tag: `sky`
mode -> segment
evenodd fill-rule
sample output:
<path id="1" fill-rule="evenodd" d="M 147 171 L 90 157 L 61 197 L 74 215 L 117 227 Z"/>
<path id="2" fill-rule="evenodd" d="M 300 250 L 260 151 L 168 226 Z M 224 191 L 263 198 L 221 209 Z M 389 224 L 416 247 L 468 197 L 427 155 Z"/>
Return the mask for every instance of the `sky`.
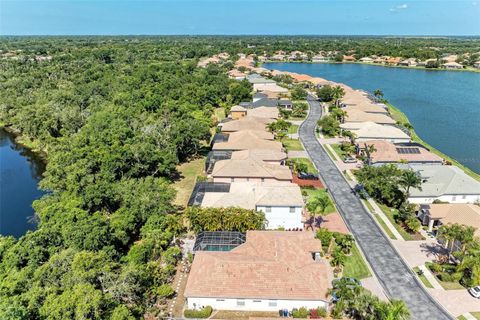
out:
<path id="1" fill-rule="evenodd" d="M 132 0 L 0 0 L 0 35 L 170 35 L 187 34 L 216 35 L 251 34 L 274 35 L 480 35 L 480 0 L 434 1 L 401 1 L 381 0 L 371 1 L 349 0 L 174 0 L 156 0 L 152 1 Z"/>

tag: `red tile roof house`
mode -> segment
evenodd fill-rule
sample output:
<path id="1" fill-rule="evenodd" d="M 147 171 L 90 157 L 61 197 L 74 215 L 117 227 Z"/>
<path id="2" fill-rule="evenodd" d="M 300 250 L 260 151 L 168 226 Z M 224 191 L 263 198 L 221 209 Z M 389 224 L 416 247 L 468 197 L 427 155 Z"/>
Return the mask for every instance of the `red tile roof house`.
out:
<path id="1" fill-rule="evenodd" d="M 263 311 L 276 311 L 283 309 L 328 307 L 328 297 L 327 293 L 331 279 L 331 268 L 324 262 L 318 260 L 321 250 L 321 242 L 314 238 L 314 232 L 247 231 L 246 242 L 228 252 L 197 251 L 190 272 L 185 291 L 187 308 L 197 309 L 208 305 L 218 310 Z"/>

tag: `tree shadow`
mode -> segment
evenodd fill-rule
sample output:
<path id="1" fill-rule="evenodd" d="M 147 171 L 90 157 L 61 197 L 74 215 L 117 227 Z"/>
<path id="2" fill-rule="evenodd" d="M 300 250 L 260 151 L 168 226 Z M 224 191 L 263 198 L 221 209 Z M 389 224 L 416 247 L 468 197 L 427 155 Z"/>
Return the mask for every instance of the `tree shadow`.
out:
<path id="1" fill-rule="evenodd" d="M 424 243 L 420 245 L 420 247 L 422 252 L 426 253 L 427 257 L 431 257 L 432 256 L 437 260 L 444 256 L 448 254 L 448 250 L 438 243 Z"/>

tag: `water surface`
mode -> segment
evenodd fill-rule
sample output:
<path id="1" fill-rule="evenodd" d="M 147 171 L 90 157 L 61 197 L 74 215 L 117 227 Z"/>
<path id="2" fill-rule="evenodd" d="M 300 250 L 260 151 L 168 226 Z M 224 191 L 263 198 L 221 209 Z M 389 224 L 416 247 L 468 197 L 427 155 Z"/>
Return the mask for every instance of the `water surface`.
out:
<path id="1" fill-rule="evenodd" d="M 322 77 L 328 80 L 344 83 L 354 88 L 363 89 L 370 92 L 379 89 L 383 91 L 386 99 L 406 114 L 419 136 L 434 147 L 457 160 L 474 171 L 480 174 L 480 73 L 447 71 L 435 71 L 418 69 L 394 68 L 360 64 L 332 64 L 286 63 L 269 63 L 264 65 L 265 68 L 299 73 Z"/>
<path id="2" fill-rule="evenodd" d="M 40 198 L 44 193 L 38 189 L 38 183 L 45 168 L 44 163 L 37 157 L 28 150 L 23 147 L 16 144 L 12 135 L 0 128 L 0 235 L 12 235 L 16 237 L 20 237 L 28 230 L 35 229 L 34 212 L 31 205 L 34 200 Z"/>

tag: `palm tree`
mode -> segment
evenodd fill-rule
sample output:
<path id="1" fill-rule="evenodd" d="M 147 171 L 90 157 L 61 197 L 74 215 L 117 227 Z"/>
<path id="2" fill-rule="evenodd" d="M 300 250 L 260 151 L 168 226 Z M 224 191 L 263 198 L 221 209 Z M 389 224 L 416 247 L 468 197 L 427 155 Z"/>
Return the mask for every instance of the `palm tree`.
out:
<path id="1" fill-rule="evenodd" d="M 374 92 L 374 96 L 377 98 L 382 98 L 384 95 L 383 91 L 379 89 L 376 89 Z"/>
<path id="2" fill-rule="evenodd" d="M 338 103 L 341 98 L 345 95 L 345 90 L 340 86 L 335 86 L 332 90 L 332 96 L 336 106 L 338 107 Z"/>
<path id="3" fill-rule="evenodd" d="M 383 302 L 379 304 L 378 309 L 379 313 L 377 319 L 382 320 L 405 320 L 410 319 L 410 313 L 407 306 L 404 301 L 400 300 L 392 300 L 389 302 Z"/>
<path id="4" fill-rule="evenodd" d="M 331 205 L 332 203 L 328 195 L 324 194 L 322 195 L 317 195 L 310 199 L 307 204 L 307 208 L 309 212 L 313 218 L 317 215 L 324 215 L 327 208 L 327 207 Z"/>
<path id="5" fill-rule="evenodd" d="M 405 189 L 406 195 L 405 193 L 405 198 L 409 198 L 409 191 L 412 187 L 417 188 L 422 191 L 421 186 L 422 181 L 421 178 L 415 171 L 411 170 L 407 170 L 402 173 L 402 175 L 400 179 L 400 185 L 402 185 Z"/>

